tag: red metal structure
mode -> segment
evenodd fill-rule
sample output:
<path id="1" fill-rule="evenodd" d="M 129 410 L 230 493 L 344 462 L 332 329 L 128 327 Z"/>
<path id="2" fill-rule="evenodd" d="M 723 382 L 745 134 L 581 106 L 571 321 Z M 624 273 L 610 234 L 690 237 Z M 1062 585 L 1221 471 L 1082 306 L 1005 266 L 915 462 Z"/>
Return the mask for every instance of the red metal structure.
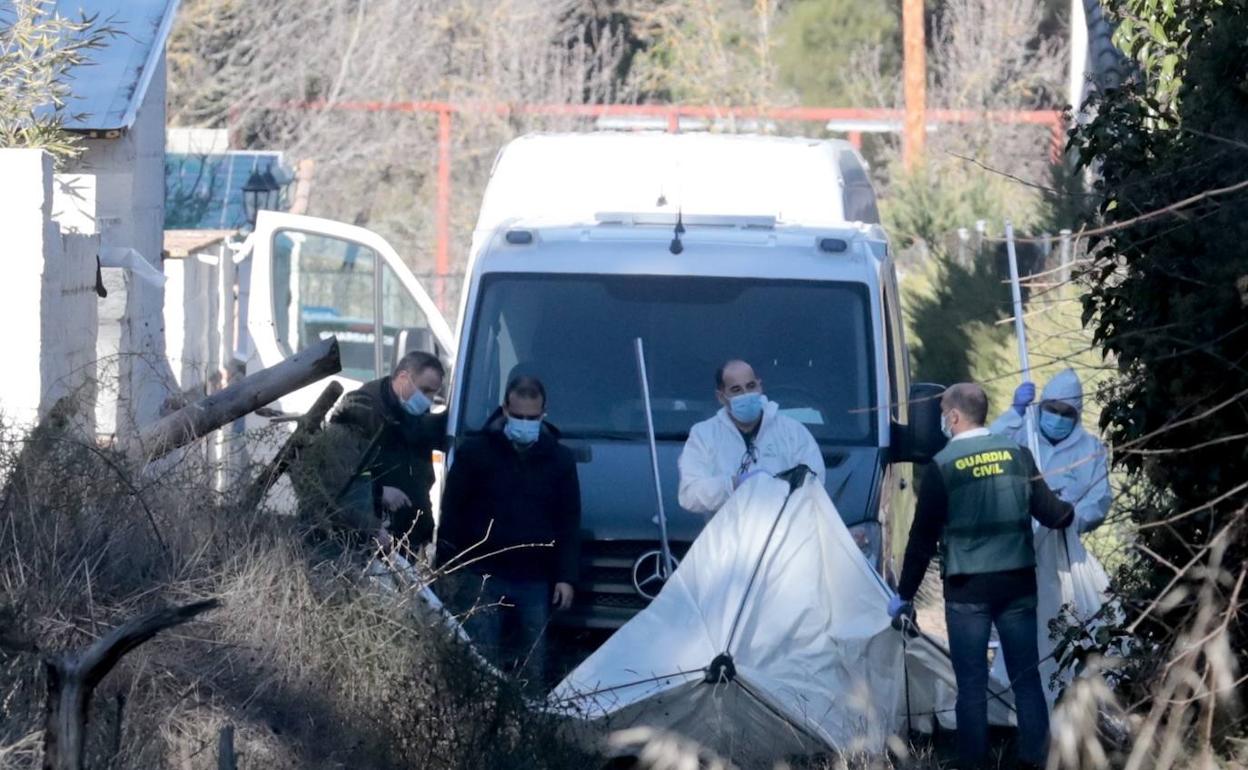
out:
<path id="1" fill-rule="evenodd" d="M 445 280 L 450 268 L 450 224 L 453 115 L 461 113 L 476 114 L 553 116 L 593 118 L 663 118 L 669 132 L 679 131 L 681 118 L 712 120 L 759 120 L 816 123 L 840 122 L 893 123 L 904 126 L 907 115 L 905 110 L 884 108 L 750 107 L 727 108 L 673 104 L 564 104 L 481 102 L 410 101 L 397 102 L 365 101 L 332 103 L 311 101 L 284 104 L 285 109 L 332 110 L 437 114 L 438 121 L 438 157 L 435 222 L 435 269 L 437 278 L 434 295 L 439 306 L 444 306 Z M 1061 111 L 1052 110 L 1018 111 L 989 110 L 985 111 L 929 109 L 925 115 L 927 124 L 965 124 L 987 122 L 1048 127 L 1052 137 L 1052 156 L 1060 157 L 1065 126 Z M 861 131 L 846 131 L 848 140 L 856 147 L 861 147 Z"/>

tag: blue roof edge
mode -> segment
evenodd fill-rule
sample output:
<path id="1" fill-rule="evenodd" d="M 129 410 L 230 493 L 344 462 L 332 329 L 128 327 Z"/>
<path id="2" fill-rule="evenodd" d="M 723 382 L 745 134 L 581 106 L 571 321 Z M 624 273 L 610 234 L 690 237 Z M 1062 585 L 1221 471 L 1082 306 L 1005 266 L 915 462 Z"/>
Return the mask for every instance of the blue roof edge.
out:
<path id="1" fill-rule="evenodd" d="M 158 28 L 138 83 L 122 121 L 121 130 L 128 130 L 134 125 L 139 110 L 145 98 L 155 71 L 156 65 L 165 53 L 167 43 L 181 0 L 167 0 L 163 17 Z"/>

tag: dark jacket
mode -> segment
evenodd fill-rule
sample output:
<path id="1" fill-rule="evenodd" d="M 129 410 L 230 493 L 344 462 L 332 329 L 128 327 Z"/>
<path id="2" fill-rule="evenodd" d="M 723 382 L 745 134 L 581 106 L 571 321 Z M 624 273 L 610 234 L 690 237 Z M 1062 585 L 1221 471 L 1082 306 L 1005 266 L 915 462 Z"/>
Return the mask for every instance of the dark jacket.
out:
<path id="1" fill-rule="evenodd" d="M 897 590 L 901 599 L 912 600 L 936 551 L 948 518 L 948 494 L 939 466 L 934 462 L 928 465 L 922 477 L 916 509 Z M 1035 566 L 1020 569 L 965 575 L 947 575 L 944 581 L 945 601 L 976 603 L 1006 600 L 1036 593 Z M 1058 529 L 1068 526 L 1073 519 L 1073 507 L 1056 496 L 1045 483 L 1029 450 L 1018 446 L 1018 451 L 1030 484 L 1028 504 L 1030 516 L 1046 527 Z"/>
<path id="2" fill-rule="evenodd" d="M 544 579 L 554 582 L 576 583 L 579 567 L 580 490 L 573 453 L 558 442 L 558 430 L 546 423 L 537 442 L 531 448 L 519 449 L 501 432 L 506 417 L 498 410 L 482 434 L 470 437 L 456 449 L 442 498 L 438 538 L 438 564 L 451 567 L 473 561 L 465 567 L 474 572 L 514 579 Z"/>
<path id="3" fill-rule="evenodd" d="M 364 447 L 355 454 L 360 476 L 367 475 L 371 483 L 374 511 L 379 518 L 390 518 L 390 532 L 397 537 L 407 535 L 412 546 L 431 542 L 434 527 L 429 492 L 435 480 L 431 452 L 445 448 L 446 413 L 414 416 L 404 410 L 395 395 L 388 376 L 367 383 L 344 397 L 330 419 L 331 425 L 349 430 L 355 440 L 353 445 Z M 383 511 L 381 492 L 384 486 L 395 487 L 406 494 L 413 505 L 391 512 Z"/>

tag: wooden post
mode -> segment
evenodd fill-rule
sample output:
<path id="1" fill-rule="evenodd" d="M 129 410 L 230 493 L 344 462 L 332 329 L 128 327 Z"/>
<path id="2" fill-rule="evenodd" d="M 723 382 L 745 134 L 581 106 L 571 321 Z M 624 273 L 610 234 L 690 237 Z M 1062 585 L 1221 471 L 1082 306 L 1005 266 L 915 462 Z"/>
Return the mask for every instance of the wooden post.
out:
<path id="1" fill-rule="evenodd" d="M 916 163 L 920 161 L 924 151 L 926 126 L 925 105 L 925 94 L 926 76 L 925 55 L 924 0 L 903 0 L 903 83 L 904 93 L 903 164 L 907 170 L 912 170 Z"/>
<path id="2" fill-rule="evenodd" d="M 183 623 L 206 611 L 220 606 L 217 600 L 206 600 L 182 606 L 161 609 L 130 620 L 98 640 L 80 654 L 63 654 L 45 660 L 47 676 L 47 699 L 44 742 L 43 770 L 83 770 L 84 751 L 90 702 L 95 688 L 125 655 L 164 630 Z"/>
<path id="3" fill-rule="evenodd" d="M 301 160 L 297 163 L 296 168 L 293 196 L 293 200 L 290 202 L 289 213 L 298 214 L 306 214 L 310 204 L 312 180 L 315 170 L 315 160 L 309 158 Z"/>
<path id="4" fill-rule="evenodd" d="M 435 283 L 434 300 L 439 310 L 445 313 L 447 307 L 446 286 L 449 269 L 449 257 L 451 189 L 452 114 L 449 108 L 438 111 L 438 157 L 436 191 L 435 226 Z"/>
<path id="5" fill-rule="evenodd" d="M 227 724 L 220 729 L 218 743 L 218 770 L 237 770 L 237 764 L 234 743 L 234 726 Z"/>
<path id="6" fill-rule="evenodd" d="M 337 340 L 332 337 L 316 344 L 273 366 L 255 373 L 199 401 L 163 418 L 141 435 L 140 446 L 150 459 L 155 459 L 191 442 L 230 422 L 309 384 L 342 370 Z"/>
<path id="7" fill-rule="evenodd" d="M 244 508 L 249 509 L 259 505 L 271 487 L 290 466 L 321 428 L 325 417 L 343 393 L 343 386 L 338 381 L 332 381 L 324 390 L 307 413 L 300 417 L 295 430 L 266 469 L 258 475 L 244 502 Z"/>

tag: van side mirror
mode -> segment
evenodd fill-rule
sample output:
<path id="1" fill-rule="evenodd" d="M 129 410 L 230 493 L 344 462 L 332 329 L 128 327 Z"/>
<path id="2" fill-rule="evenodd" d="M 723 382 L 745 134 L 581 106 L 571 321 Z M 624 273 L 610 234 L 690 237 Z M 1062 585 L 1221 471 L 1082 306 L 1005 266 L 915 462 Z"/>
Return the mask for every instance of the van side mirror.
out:
<path id="1" fill-rule="evenodd" d="M 909 392 L 908 414 L 909 422 L 905 425 L 893 423 L 891 439 L 892 443 L 891 461 L 898 462 L 926 463 L 945 446 L 947 440 L 940 429 L 940 398 L 946 387 L 931 383 L 913 383 Z"/>

